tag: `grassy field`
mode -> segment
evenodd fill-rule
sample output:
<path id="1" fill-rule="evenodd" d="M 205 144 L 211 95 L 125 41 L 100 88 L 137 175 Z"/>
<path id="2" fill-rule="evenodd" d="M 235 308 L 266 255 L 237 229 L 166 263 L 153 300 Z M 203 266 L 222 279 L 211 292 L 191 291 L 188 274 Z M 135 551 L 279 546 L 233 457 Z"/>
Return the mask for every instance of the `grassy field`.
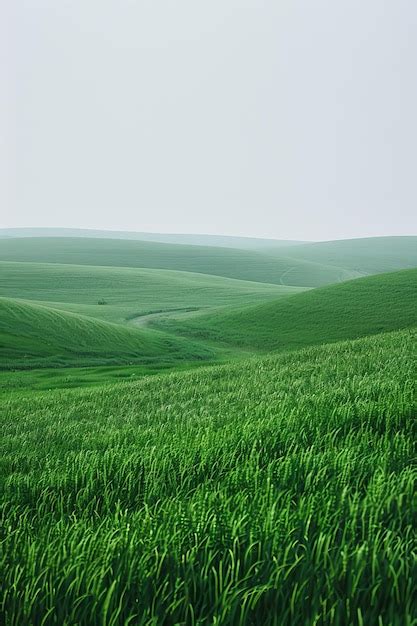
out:
<path id="1" fill-rule="evenodd" d="M 416 422 L 415 331 L 403 331 L 279 356 L 259 358 L 237 364 L 144 379 L 140 382 L 101 386 L 95 389 L 16 395 L 2 406 L 3 433 L 1 467 L 3 538 L 1 560 L 3 579 L 1 609 L 5 626 L 33 626 L 204 625 L 273 625 L 414 626 L 417 608 L 415 591 L 416 453 Z"/>
<path id="2" fill-rule="evenodd" d="M 416 494 L 417 336 L 417 269 L 392 270 L 417 264 L 415 237 L 287 246 L 284 257 L 279 241 L 256 251 L 256 240 L 245 241 L 245 249 L 86 237 L 0 239 L 0 422 L 3 435 L 0 452 L 0 624 L 14 626 L 417 626 Z"/>
<path id="3" fill-rule="evenodd" d="M 174 333 L 262 351 L 298 349 L 306 346 L 350 339 L 403 328 L 417 326 L 417 268 L 364 278 L 309 291 L 276 301 L 232 311 L 210 313 L 191 317 L 185 320 L 165 320 L 158 323 L 158 327 Z"/>
<path id="4" fill-rule="evenodd" d="M 266 283 L 313 287 L 341 281 L 360 276 L 357 272 L 337 267 L 279 255 L 264 254 L 258 251 L 207 246 L 184 245 L 115 239 L 85 238 L 51 238 L 32 238 L 0 239 L 0 261 L 11 261 L 84 265 L 165 269 L 221 276 L 242 280 Z M 286 254 L 290 247 L 284 249 Z"/>
<path id="5" fill-rule="evenodd" d="M 5 297 L 29 300 L 46 303 L 54 307 L 109 321 L 122 323 L 139 316 L 157 311 L 181 311 L 216 308 L 228 306 L 240 306 L 262 302 L 300 292 L 301 288 L 238 280 L 215 276 L 167 270 L 69 265 L 8 262 L 0 262 L 0 294 Z M 100 306 L 98 302 L 106 302 Z"/>
<path id="6" fill-rule="evenodd" d="M 106 364 L 116 363 L 127 364 L 138 363 L 151 366 L 203 360 L 214 360 L 215 352 L 200 344 L 179 338 L 174 338 L 159 332 L 145 331 L 101 321 L 19 300 L 0 298 L 0 342 L 1 348 L 0 369 L 23 369 L 41 367 L 56 367 Z"/>

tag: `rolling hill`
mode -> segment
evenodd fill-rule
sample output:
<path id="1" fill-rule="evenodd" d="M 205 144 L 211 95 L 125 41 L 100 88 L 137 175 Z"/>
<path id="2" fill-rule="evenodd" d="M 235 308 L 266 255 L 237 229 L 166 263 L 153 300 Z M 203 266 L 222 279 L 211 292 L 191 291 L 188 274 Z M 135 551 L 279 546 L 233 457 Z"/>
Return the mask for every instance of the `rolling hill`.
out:
<path id="1" fill-rule="evenodd" d="M 285 251 L 286 255 L 295 259 L 314 262 L 327 265 L 332 265 L 363 274 L 373 274 L 417 267 L 417 236 L 404 236 L 400 237 L 378 237 L 322 242 L 300 245 Z M 269 253 L 276 254 L 273 248 Z"/>
<path id="2" fill-rule="evenodd" d="M 386 257 L 357 249 L 356 261 L 347 253 L 307 259 L 248 250 L 81 237 L 1 239 L 0 244 L 0 296 L 0 335 L 2 453 L 0 457 L 0 509 L 7 523 L 0 560 L 4 591 L 0 604 L 9 626 L 152 624 L 366 624 L 411 624 L 417 608 L 413 580 L 415 492 L 417 268 L 339 282 L 413 261 L 412 245 L 393 249 Z M 330 280 L 338 284 L 312 289 L 285 286 L 285 282 L 318 286 Z M 162 370 L 192 367 L 192 371 L 142 377 Z M 257 355 L 275 350 L 284 354 Z"/>
<path id="3" fill-rule="evenodd" d="M 0 261 L 11 261 L 66 264 L 164 269 L 206 274 L 256 282 L 312 287 L 338 282 L 359 276 L 355 271 L 303 260 L 265 254 L 257 251 L 205 246 L 183 245 L 114 239 L 46 237 L 48 238 L 32 238 L 0 239 Z"/>
<path id="4" fill-rule="evenodd" d="M 299 292 L 301 288 L 237 280 L 223 277 L 168 270 L 157 270 L 151 269 L 85 266 L 44 263 L 0 262 L 0 296 L 23 299 L 47 303 L 54 307 L 109 321 L 122 322 L 154 312 L 189 310 L 260 303 L 272 299 Z"/>
<path id="5" fill-rule="evenodd" d="M 169 337 L 161 333 L 130 328 L 48 308 L 28 302 L 4 298 L 0 298 L 0 369 L 44 367 L 55 367 L 73 365 L 83 365 L 140 363 L 144 364 L 178 362 L 206 359 L 213 357 L 213 352 L 201 346 L 197 346 L 191 342 Z"/>
<path id="6" fill-rule="evenodd" d="M 297 349 L 305 346 L 335 342 L 410 327 L 417 326 L 417 268 L 364 278 L 309 291 L 278 301 L 227 312 L 199 315 L 184 321 L 167 320 L 159 323 L 159 327 L 168 331 L 263 351 Z"/>

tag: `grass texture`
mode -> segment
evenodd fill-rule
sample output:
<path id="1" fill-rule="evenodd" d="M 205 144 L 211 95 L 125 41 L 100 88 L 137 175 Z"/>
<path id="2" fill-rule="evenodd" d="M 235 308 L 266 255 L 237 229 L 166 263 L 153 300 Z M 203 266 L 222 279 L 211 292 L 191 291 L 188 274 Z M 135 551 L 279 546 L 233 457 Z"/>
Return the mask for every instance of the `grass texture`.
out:
<path id="1" fill-rule="evenodd" d="M 255 358 L 245 362 L 88 389 L 15 396 L 3 405 L 1 420 L 4 433 L 1 458 L 2 528 L 1 568 L 3 584 L 0 608 L 5 626 L 48 626 L 264 625 L 414 626 L 416 611 L 416 422 L 415 331 L 410 330 L 271 357 Z"/>

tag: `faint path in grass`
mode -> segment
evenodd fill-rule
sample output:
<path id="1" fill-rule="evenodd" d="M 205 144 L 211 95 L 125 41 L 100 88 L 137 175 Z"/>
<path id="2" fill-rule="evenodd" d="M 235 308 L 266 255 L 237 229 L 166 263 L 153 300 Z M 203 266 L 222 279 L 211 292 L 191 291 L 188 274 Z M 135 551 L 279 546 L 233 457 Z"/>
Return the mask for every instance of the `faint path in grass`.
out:
<path id="1" fill-rule="evenodd" d="M 146 327 L 152 322 L 174 317 L 177 319 L 184 318 L 201 311 L 204 307 L 183 307 L 179 308 L 153 311 L 130 318 L 129 323 L 137 327 Z"/>
<path id="2" fill-rule="evenodd" d="M 169 309 L 150 312 L 130 318 L 128 322 L 136 327 L 150 327 L 151 332 L 158 332 L 185 339 L 183 341 L 192 340 L 195 344 L 200 344 L 204 347 L 214 349 L 216 353 L 216 362 L 227 362 L 241 358 L 248 358 L 254 356 L 257 351 L 252 348 L 248 350 L 246 347 L 236 346 L 232 346 L 227 343 L 207 337 L 188 337 L 182 334 L 178 328 L 168 329 L 159 327 L 158 322 L 170 319 L 180 320 L 201 314 L 213 309 L 210 307 L 183 307 L 181 308 Z"/>
<path id="3" fill-rule="evenodd" d="M 280 279 L 280 284 L 284 286 L 288 286 L 284 282 L 283 280 L 286 275 L 288 275 L 288 273 L 295 269 L 295 266 L 291 266 L 281 274 Z"/>

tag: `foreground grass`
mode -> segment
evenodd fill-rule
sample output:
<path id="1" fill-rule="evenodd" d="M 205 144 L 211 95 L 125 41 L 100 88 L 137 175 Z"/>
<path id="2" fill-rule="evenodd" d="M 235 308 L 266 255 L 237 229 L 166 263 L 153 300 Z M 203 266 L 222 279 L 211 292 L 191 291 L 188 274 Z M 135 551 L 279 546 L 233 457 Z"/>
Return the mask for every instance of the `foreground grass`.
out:
<path id="1" fill-rule="evenodd" d="M 111 626 L 175 624 L 272 624 L 415 625 L 416 548 L 414 530 L 417 515 L 415 454 L 416 424 L 415 330 L 396 333 L 237 364 L 104 386 L 91 390 L 58 391 L 13 399 L 4 405 L 2 424 L 5 433 L 0 473 L 3 491 L 2 612 L 4 624 Z"/>

